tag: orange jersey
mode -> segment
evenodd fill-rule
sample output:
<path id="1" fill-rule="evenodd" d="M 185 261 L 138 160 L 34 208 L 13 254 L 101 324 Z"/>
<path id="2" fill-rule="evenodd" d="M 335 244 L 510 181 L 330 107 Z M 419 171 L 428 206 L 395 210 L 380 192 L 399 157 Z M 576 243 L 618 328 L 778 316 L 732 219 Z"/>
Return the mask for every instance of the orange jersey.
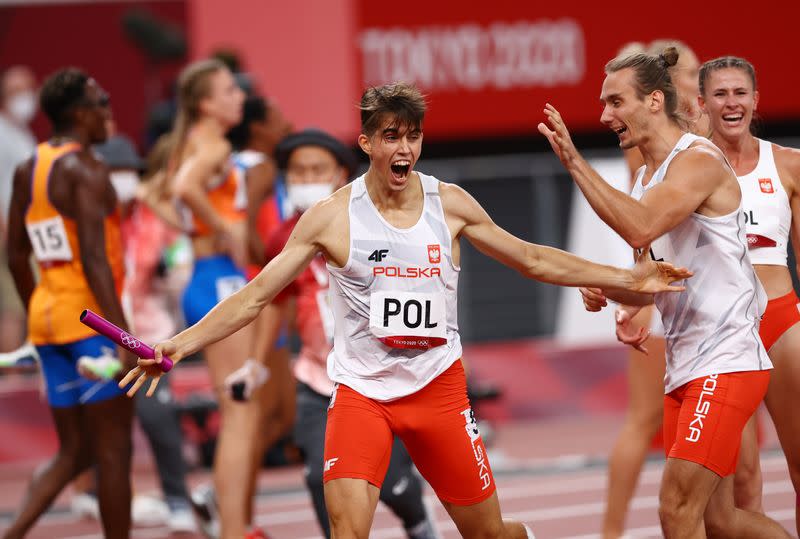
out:
<path id="1" fill-rule="evenodd" d="M 99 313 L 103 313 L 84 275 L 80 254 L 76 222 L 62 215 L 50 202 L 48 188 L 52 167 L 59 158 L 81 149 L 78 143 L 68 143 L 55 147 L 46 142 L 37 146 L 31 185 L 31 200 L 25 216 L 26 227 L 39 269 L 39 281 L 30 300 L 28 321 L 30 341 L 35 345 L 54 344 L 63 344 L 94 336 L 95 332 L 79 322 L 80 313 L 87 308 Z M 124 272 L 119 213 L 115 211 L 105 221 L 106 254 L 114 277 L 117 293 L 121 294 Z"/>
<path id="2" fill-rule="evenodd" d="M 209 188 L 207 194 L 210 203 L 223 220 L 227 222 L 240 222 L 246 220 L 247 200 L 246 185 L 243 173 L 235 167 L 231 166 L 227 172 L 221 177 L 221 181 L 212 184 Z M 193 215 L 192 220 L 192 226 L 193 234 L 197 236 L 211 235 L 212 231 L 208 225 Z"/>

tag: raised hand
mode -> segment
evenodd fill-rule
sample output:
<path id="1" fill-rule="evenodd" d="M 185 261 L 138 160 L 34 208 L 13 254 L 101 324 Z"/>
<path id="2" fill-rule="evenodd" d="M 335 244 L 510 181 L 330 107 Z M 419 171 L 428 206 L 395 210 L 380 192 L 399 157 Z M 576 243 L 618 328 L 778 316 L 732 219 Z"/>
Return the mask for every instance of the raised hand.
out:
<path id="1" fill-rule="evenodd" d="M 119 387 L 123 388 L 135 380 L 132 386 L 126 394 L 131 398 L 149 378 L 151 382 L 146 394 L 149 397 L 153 395 L 162 375 L 165 374 L 159 365 L 164 356 L 169 356 L 174 362 L 178 362 L 182 357 L 175 344 L 171 339 L 160 343 L 154 347 L 155 355 L 155 359 L 145 359 L 139 358 L 136 366 L 127 373 L 119 383 Z"/>
<path id="2" fill-rule="evenodd" d="M 587 288 L 581 287 L 579 290 L 582 296 L 583 302 L 586 310 L 592 312 L 599 312 L 603 307 L 607 306 L 607 299 L 602 290 L 598 288 Z"/>
<path id="3" fill-rule="evenodd" d="M 537 127 L 539 131 L 548 139 L 554 152 L 562 163 L 567 167 L 580 156 L 579 152 L 572 142 L 569 132 L 559 112 L 553 106 L 548 103 L 545 107 L 544 112 L 550 127 L 544 123 L 539 123 Z"/>
<path id="4" fill-rule="evenodd" d="M 675 286 L 670 284 L 692 277 L 693 273 L 686 268 L 677 268 L 671 264 L 664 262 L 655 262 L 651 259 L 649 245 L 636 256 L 636 264 L 631 270 L 634 281 L 630 291 L 653 294 L 661 292 L 677 292 L 685 290 L 685 286 Z"/>
<path id="5" fill-rule="evenodd" d="M 621 342 L 629 345 L 643 353 L 648 354 L 647 348 L 643 345 L 650 335 L 650 330 L 643 327 L 636 326 L 632 321 L 633 316 L 635 316 L 635 312 L 631 312 L 624 305 L 617 308 L 615 315 L 617 339 Z M 638 307 L 634 310 L 638 312 Z"/>

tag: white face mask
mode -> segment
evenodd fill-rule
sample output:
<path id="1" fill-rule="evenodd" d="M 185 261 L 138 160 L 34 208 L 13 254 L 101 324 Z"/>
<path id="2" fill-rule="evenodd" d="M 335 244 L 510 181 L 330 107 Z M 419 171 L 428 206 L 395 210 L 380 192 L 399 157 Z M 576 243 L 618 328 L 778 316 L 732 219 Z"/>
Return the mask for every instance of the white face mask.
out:
<path id="1" fill-rule="evenodd" d="M 23 125 L 27 125 L 33 118 L 36 112 L 37 103 L 36 102 L 36 93 L 29 91 L 19 93 L 10 97 L 6 105 L 8 112 L 16 122 Z"/>
<path id="2" fill-rule="evenodd" d="M 294 209 L 300 212 L 304 212 L 317 202 L 333 193 L 333 183 L 308 183 L 306 184 L 291 184 L 287 185 L 287 196 Z"/>
<path id="3" fill-rule="evenodd" d="M 139 182 L 139 176 L 135 171 L 129 170 L 120 170 L 111 172 L 110 177 L 113 186 L 116 192 L 119 203 L 124 204 L 134 199 Z"/>

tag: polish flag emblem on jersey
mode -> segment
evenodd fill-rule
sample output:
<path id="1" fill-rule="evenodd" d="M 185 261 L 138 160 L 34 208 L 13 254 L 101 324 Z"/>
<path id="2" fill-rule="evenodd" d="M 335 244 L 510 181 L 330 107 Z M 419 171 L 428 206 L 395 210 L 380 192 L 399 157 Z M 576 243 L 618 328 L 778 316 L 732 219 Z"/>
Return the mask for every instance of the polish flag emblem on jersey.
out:
<path id="1" fill-rule="evenodd" d="M 429 262 L 433 264 L 437 264 L 440 263 L 440 245 L 438 244 L 427 245 L 427 247 Z"/>
<path id="2" fill-rule="evenodd" d="M 768 194 L 774 193 L 774 189 L 770 178 L 762 178 L 758 180 L 760 188 L 762 192 Z"/>

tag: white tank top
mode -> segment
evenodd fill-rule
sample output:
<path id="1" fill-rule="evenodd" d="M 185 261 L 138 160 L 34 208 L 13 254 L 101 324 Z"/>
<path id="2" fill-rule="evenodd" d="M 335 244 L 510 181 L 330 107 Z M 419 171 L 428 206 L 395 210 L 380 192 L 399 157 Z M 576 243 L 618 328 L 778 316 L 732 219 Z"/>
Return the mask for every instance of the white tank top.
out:
<path id="1" fill-rule="evenodd" d="M 750 259 L 753 264 L 776 265 L 787 266 L 787 248 L 792 216 L 788 196 L 779 177 L 773 154 L 772 142 L 759 139 L 759 162 L 753 171 L 738 178 L 742 193 L 746 220 Z"/>
<path id="2" fill-rule="evenodd" d="M 666 354 L 665 394 L 692 380 L 713 374 L 771 369 L 772 365 L 758 334 L 760 317 L 766 307 L 767 297 L 755 274 L 747 253 L 744 211 L 740 208 L 726 216 L 708 217 L 695 213 L 651 244 L 651 254 L 656 258 L 694 271 L 694 276 L 684 281 L 685 291 L 673 293 L 660 293 L 655 296 L 655 303 L 661 314 L 665 332 Z M 707 139 L 688 133 L 683 135 L 667 158 L 655 172 L 647 186 L 642 186 L 644 167 L 639 172 L 631 196 L 640 200 L 645 192 L 662 181 L 671 162 L 678 153 L 698 141 L 716 149 Z"/>
<path id="3" fill-rule="evenodd" d="M 462 351 L 457 320 L 457 285 L 459 268 L 452 263 L 450 231 L 445 221 L 437 179 L 418 172 L 424 193 L 423 211 L 417 223 L 410 228 L 400 229 L 389 224 L 381 215 L 370 199 L 363 175 L 352 183 L 349 206 L 349 259 L 343 268 L 327 265 L 331 276 L 329 296 L 334 315 L 334 346 L 328 357 L 328 375 L 334 382 L 344 384 L 370 398 L 381 401 L 393 400 L 420 390 L 460 358 Z"/>

